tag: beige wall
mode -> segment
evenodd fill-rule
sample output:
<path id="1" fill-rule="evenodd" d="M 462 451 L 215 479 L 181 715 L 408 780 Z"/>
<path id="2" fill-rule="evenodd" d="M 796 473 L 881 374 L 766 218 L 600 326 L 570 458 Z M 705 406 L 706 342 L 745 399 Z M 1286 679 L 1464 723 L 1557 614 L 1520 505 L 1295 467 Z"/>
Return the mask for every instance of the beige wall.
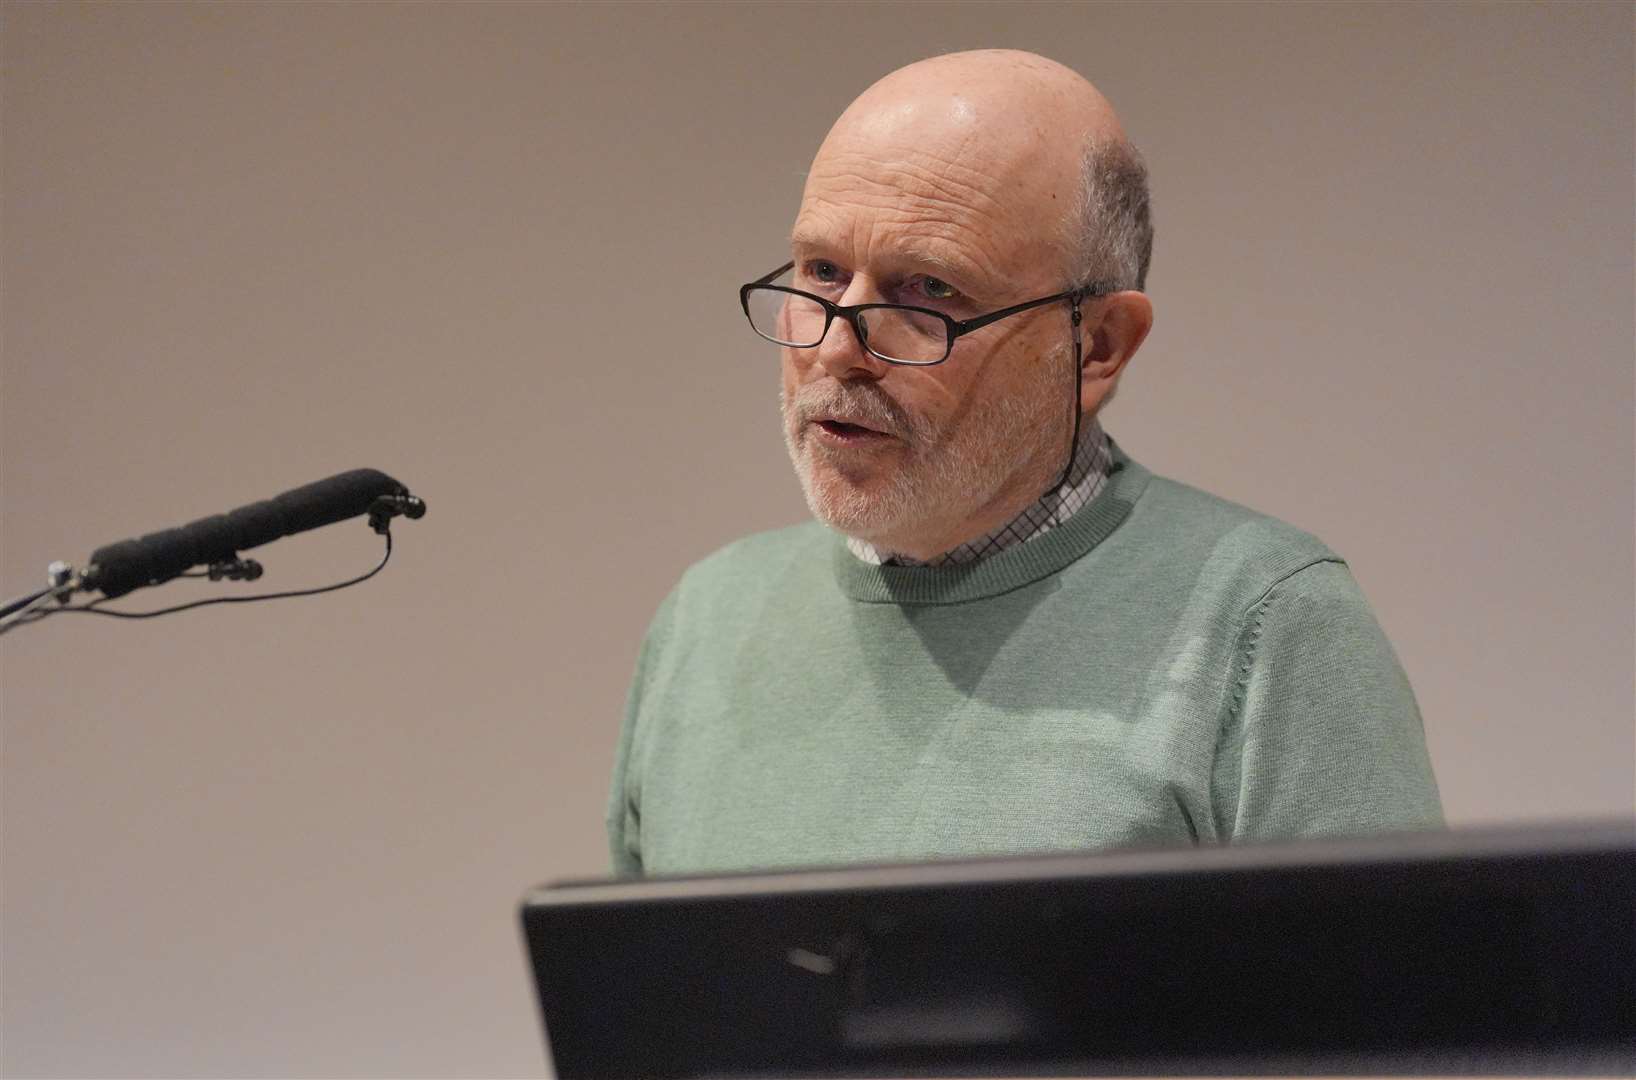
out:
<path id="1" fill-rule="evenodd" d="M 399 556 L 377 581 L 337 596 L 254 607 L 219 607 L 145 624 L 66 616 L 3 638 L 3 1071 L 8 1075 L 505 1076 L 544 1070 L 512 906 L 527 885 L 603 869 L 602 800 L 624 686 L 646 618 L 685 564 L 733 537 L 804 516 L 774 423 L 775 356 L 741 324 L 735 286 L 776 264 L 809 156 L 834 114 L 874 76 L 925 53 L 982 45 L 1030 47 L 1081 68 L 1110 95 L 1151 160 L 1160 230 L 1151 288 L 1159 322 L 1106 422 L 1149 466 L 1307 526 L 1349 557 L 1416 684 L 1451 820 L 1478 823 L 1631 812 L 1633 803 L 1632 40 L 1628 5 L 702 5 L 585 6 L 45 5 L 3 6 L 3 593 L 33 588 L 45 564 L 363 464 L 394 472 L 430 501 L 427 519 L 398 526 Z M 372 564 L 377 541 L 355 521 L 259 550 L 271 586 L 324 583 Z M 192 581 L 128 600 L 132 608 L 209 592 Z"/>

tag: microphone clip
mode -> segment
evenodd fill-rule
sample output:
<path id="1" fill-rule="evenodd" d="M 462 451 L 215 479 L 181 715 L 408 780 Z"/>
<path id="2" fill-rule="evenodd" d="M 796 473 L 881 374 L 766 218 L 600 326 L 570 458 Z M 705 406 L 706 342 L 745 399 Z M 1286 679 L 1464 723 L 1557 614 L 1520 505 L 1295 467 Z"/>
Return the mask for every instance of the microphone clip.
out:
<path id="1" fill-rule="evenodd" d="M 259 562 L 253 559 L 235 558 L 210 564 L 207 570 L 207 575 L 210 581 L 229 580 L 255 580 L 260 578 L 264 572 L 263 567 Z"/>
<path id="2" fill-rule="evenodd" d="M 389 533 L 389 522 L 396 516 L 404 516 L 412 520 L 421 518 L 426 513 L 426 506 L 423 500 L 411 495 L 383 495 L 376 498 L 371 504 L 368 511 L 368 522 L 373 531 L 383 536 Z"/>

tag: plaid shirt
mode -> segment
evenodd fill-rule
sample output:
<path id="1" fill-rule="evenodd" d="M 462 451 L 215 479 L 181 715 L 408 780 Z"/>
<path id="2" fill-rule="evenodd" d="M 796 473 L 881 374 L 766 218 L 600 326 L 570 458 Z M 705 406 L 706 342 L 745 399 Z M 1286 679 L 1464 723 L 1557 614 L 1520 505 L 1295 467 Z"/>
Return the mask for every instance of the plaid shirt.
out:
<path id="1" fill-rule="evenodd" d="M 967 542 L 946 553 L 925 561 L 880 550 L 865 541 L 848 537 L 847 547 L 859 559 L 872 564 L 917 567 L 939 567 L 971 563 L 1040 536 L 1061 525 L 1093 499 L 1104 487 L 1112 461 L 1110 443 L 1096 418 L 1092 417 L 1083 423 L 1073 465 L 1065 482 L 1029 506 L 1019 515 L 996 530 Z"/>

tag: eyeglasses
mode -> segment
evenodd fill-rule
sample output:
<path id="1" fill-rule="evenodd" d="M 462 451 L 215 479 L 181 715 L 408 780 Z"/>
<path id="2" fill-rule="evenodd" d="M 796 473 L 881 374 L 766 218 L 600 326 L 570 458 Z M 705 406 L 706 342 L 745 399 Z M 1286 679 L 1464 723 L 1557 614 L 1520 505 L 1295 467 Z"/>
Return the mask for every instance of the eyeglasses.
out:
<path id="1" fill-rule="evenodd" d="M 786 347 L 807 348 L 819 346 L 837 317 L 850 324 L 859 343 L 871 355 L 891 365 L 930 366 L 946 361 L 956 339 L 1004 318 L 1054 302 L 1069 299 L 1074 305 L 1077 326 L 1078 304 L 1082 299 L 1107 295 L 1116 290 L 1108 284 L 1096 283 L 1029 301 L 966 320 L 957 320 L 935 309 L 893 304 L 836 305 L 816 295 L 772 282 L 793 269 L 793 261 L 740 288 L 741 303 L 753 329 L 761 337 Z"/>

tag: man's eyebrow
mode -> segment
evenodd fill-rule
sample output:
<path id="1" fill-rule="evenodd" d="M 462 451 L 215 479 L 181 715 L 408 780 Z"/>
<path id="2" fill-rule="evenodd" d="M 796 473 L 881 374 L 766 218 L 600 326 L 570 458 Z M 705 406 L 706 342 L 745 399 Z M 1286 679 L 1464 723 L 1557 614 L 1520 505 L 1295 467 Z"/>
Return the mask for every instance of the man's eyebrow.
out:
<path id="1" fill-rule="evenodd" d="M 974 265 L 966 261 L 954 258 L 929 248 L 911 245 L 903 247 L 893 254 L 889 261 L 923 267 L 958 282 L 979 286 L 987 285 L 986 279 Z M 804 232 L 797 232 L 791 235 L 791 246 L 793 251 L 813 251 L 824 252 L 832 249 L 832 245 L 822 237 Z"/>
<path id="2" fill-rule="evenodd" d="M 953 259 L 934 250 L 910 246 L 902 251 L 902 258 L 906 261 L 936 270 L 952 279 L 977 285 L 983 282 L 982 276 L 974 266 L 962 260 Z"/>
<path id="3" fill-rule="evenodd" d="M 797 231 L 792 235 L 790 241 L 792 250 L 824 250 L 830 246 L 826 240 L 815 234 Z"/>

